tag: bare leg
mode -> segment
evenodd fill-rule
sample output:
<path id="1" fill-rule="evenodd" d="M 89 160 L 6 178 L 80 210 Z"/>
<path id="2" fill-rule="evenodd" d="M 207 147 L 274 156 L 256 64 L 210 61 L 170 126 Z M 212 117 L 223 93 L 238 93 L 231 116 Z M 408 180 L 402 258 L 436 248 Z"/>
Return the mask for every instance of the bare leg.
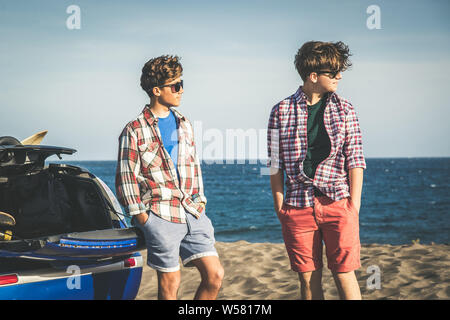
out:
<path id="1" fill-rule="evenodd" d="M 314 271 L 308 272 L 299 272 L 299 278 L 301 286 L 300 290 L 301 292 L 301 296 L 302 300 L 324 300 L 324 298 L 321 280 L 322 278 L 322 268 Z"/>
<path id="2" fill-rule="evenodd" d="M 180 285 L 181 275 L 180 271 L 170 272 L 163 272 L 157 271 L 158 279 L 158 300 L 177 300 L 177 293 Z"/>
<path id="3" fill-rule="evenodd" d="M 362 299 L 359 286 L 354 271 L 346 272 L 341 273 L 337 272 L 333 272 L 333 276 L 338 290 L 339 294 L 341 300 L 360 300 Z"/>
<path id="4" fill-rule="evenodd" d="M 206 257 L 200 258 L 192 261 L 199 271 L 201 276 L 201 282 L 198 288 L 194 298 L 196 300 L 215 300 L 218 294 L 221 287 L 224 274 L 224 270 L 222 266 L 218 257 L 214 256 L 208 256 Z"/>

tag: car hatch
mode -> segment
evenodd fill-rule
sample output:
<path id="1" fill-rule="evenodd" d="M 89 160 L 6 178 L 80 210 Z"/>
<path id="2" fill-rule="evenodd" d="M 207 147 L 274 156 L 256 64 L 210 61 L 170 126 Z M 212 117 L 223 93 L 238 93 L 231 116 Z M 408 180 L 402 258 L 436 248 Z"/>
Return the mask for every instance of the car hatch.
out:
<path id="1" fill-rule="evenodd" d="M 83 232 L 77 232 L 37 239 L 28 239 L 9 241 L 0 241 L 0 257 L 19 257 L 49 260 L 69 260 L 100 259 L 115 256 L 125 256 L 141 250 L 145 247 L 145 242 L 140 230 L 134 227 L 129 228 L 98 230 Z"/>

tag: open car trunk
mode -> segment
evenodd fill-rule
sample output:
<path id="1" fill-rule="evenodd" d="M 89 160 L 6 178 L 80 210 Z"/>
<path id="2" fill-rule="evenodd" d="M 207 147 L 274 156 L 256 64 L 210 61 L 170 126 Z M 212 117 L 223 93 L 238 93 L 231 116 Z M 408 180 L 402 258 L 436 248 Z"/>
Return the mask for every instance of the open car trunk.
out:
<path id="1" fill-rule="evenodd" d="M 16 225 L 12 231 L 17 238 L 33 238 L 72 232 L 76 232 L 106 229 L 113 227 L 109 210 L 98 187 L 94 181 L 88 177 L 69 173 L 58 166 L 50 167 L 33 174 L 16 176 L 5 179 L 0 185 L 0 210 L 8 213 L 16 219 Z"/>
<path id="2" fill-rule="evenodd" d="M 0 241 L 0 256 L 17 256 L 39 258 L 52 258 L 56 257 L 68 259 L 85 258 L 102 258 L 117 255 L 130 254 L 142 248 L 142 242 L 137 228 L 126 228 L 122 219 L 117 216 L 117 210 L 121 214 L 121 209 L 114 205 L 110 190 L 96 177 L 80 168 L 62 164 L 51 164 L 47 167 L 35 161 L 14 164 L 0 168 L 0 197 L 0 210 L 13 216 L 16 221 L 15 226 L 7 227 L 12 233 L 12 241 Z M 20 157 L 27 159 L 37 156 L 32 153 L 40 152 L 39 148 L 33 147 L 32 151 L 22 148 L 18 148 L 19 152 L 31 153 Z M 44 146 L 45 156 L 53 154 Z M 9 152 L 15 152 L 14 147 L 8 147 Z"/>

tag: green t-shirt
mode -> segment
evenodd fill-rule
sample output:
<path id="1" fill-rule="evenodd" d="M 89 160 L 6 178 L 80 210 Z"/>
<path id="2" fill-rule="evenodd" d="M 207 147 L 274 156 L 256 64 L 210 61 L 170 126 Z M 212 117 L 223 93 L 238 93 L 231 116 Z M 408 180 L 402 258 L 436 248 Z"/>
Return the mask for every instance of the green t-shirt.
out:
<path id="1" fill-rule="evenodd" d="M 326 106 L 325 102 L 328 95 L 325 95 L 320 101 L 313 105 L 308 106 L 307 135 L 308 147 L 306 157 L 303 163 L 303 170 L 306 175 L 311 178 L 314 179 L 315 172 L 319 163 L 321 162 L 329 156 L 331 149 L 331 145 L 329 137 L 324 124 L 324 111 Z"/>

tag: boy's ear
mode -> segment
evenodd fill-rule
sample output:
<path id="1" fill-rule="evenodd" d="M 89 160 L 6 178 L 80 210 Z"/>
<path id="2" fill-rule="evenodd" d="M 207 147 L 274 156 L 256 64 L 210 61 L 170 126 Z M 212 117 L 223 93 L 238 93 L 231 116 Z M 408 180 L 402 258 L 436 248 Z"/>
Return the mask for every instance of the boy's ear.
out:
<path id="1" fill-rule="evenodd" d="M 160 96 L 161 92 L 159 87 L 153 87 L 152 90 L 154 96 Z"/>
<path id="2" fill-rule="evenodd" d="M 312 72 L 311 74 L 310 72 L 308 79 L 309 77 L 309 80 L 313 83 L 317 83 L 318 79 L 318 76 L 316 72 Z"/>

